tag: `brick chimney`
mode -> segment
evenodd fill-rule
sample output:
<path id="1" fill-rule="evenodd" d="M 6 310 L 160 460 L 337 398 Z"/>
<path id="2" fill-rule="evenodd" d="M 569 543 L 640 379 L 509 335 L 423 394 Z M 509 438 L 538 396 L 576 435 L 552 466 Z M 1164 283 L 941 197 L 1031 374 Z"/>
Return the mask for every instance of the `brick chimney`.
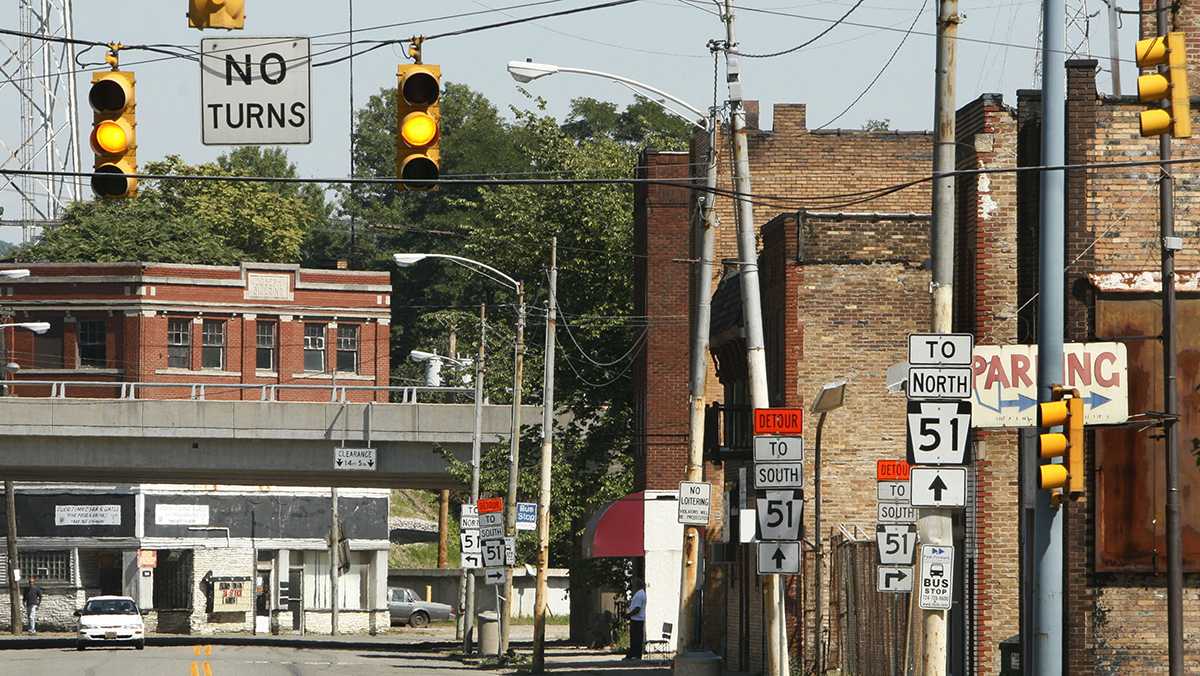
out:
<path id="1" fill-rule="evenodd" d="M 744 100 L 743 105 L 745 113 L 745 118 L 746 128 L 752 130 L 760 130 L 759 114 L 760 110 L 759 101 L 755 100 Z"/>

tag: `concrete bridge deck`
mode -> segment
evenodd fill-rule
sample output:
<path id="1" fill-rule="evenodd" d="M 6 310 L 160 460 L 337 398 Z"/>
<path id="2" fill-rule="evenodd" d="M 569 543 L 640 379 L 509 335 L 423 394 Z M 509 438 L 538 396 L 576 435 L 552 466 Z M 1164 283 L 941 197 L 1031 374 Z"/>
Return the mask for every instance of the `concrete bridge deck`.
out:
<path id="1" fill-rule="evenodd" d="M 324 485 L 411 488 L 453 487 L 444 453 L 469 461 L 474 411 L 473 403 L 419 403 L 416 396 L 406 403 L 223 401 L 192 399 L 112 399 L 0 396 L 0 475 L 6 479 L 48 481 L 100 481 L 274 485 Z M 484 404 L 482 411 L 482 443 L 507 442 L 512 411 L 508 405 Z M 335 449 L 340 446 L 376 449 L 377 466 L 369 470 L 336 469 Z M 522 425 L 540 423 L 540 408 L 522 407 Z"/>

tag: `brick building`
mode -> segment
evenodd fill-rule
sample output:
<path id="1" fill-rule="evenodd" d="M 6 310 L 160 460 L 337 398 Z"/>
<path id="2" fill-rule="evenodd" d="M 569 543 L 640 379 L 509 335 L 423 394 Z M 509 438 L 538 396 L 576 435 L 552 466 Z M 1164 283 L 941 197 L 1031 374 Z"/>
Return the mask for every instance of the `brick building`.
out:
<path id="1" fill-rule="evenodd" d="M 0 289 L 0 302 L 14 322 L 45 321 L 51 328 L 42 335 L 11 328 L 4 330 L 5 393 L 11 396 L 44 396 L 329 401 L 335 397 L 355 401 L 388 401 L 391 279 L 387 273 L 302 269 L 293 265 L 246 263 L 236 266 L 105 263 L 101 264 L 31 264 L 28 278 L 7 281 Z M 329 552 L 330 496 L 328 488 L 217 485 L 20 483 L 16 493 L 19 565 L 25 575 L 40 574 L 47 593 L 41 622 L 46 627 L 72 628 L 72 613 L 88 597 L 100 594 L 130 594 L 146 611 L 148 631 L 195 633 L 235 630 L 328 632 L 330 623 Z M 344 489 L 339 494 L 339 509 L 349 541 L 349 568 L 339 583 L 341 632 L 383 631 L 390 625 L 387 608 L 388 490 Z M 0 618 L 7 622 L 7 595 L 0 595 Z"/>

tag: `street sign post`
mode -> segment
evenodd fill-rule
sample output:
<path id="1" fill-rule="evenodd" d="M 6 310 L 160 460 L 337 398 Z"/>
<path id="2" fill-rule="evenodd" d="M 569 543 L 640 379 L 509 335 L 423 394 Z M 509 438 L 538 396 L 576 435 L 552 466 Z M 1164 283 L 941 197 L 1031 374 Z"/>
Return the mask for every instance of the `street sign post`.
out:
<path id="1" fill-rule="evenodd" d="M 911 566 L 915 556 L 917 540 L 917 533 L 915 525 L 909 524 L 878 524 L 876 528 L 876 536 L 880 565 L 894 565 Z"/>
<path id="2" fill-rule="evenodd" d="M 966 496 L 966 469 L 947 467 L 914 467 L 911 473 L 912 505 L 916 507 L 939 507 L 944 508 L 965 506 Z"/>
<path id="3" fill-rule="evenodd" d="M 920 584 L 918 598 L 919 608 L 927 610 L 950 610 L 953 596 L 954 547 L 946 545 L 923 545 L 921 549 Z"/>
<path id="4" fill-rule="evenodd" d="M 796 491 L 766 491 L 765 496 L 756 498 L 757 506 L 758 536 L 760 540 L 768 541 L 772 540 L 799 541 L 803 515 L 803 497 Z"/>
<path id="5" fill-rule="evenodd" d="M 971 419 L 971 403 L 967 401 L 909 401 L 907 407 L 907 441 L 908 463 L 938 465 L 946 464 L 959 465 L 971 461 L 968 451 Z"/>
<path id="6" fill-rule="evenodd" d="M 913 574 L 911 566 L 877 566 L 877 591 L 898 593 L 911 592 L 913 585 Z"/>
<path id="7" fill-rule="evenodd" d="M 677 523 L 701 526 L 708 526 L 711 503 L 711 484 L 704 482 L 689 482 L 685 481 L 680 483 L 679 488 L 677 510 Z"/>
<path id="8" fill-rule="evenodd" d="M 200 44 L 202 141 L 206 145 L 249 145 L 306 144 L 311 142 L 311 71 L 310 44 L 307 38 L 220 37 L 202 39 Z"/>
<path id="9" fill-rule="evenodd" d="M 799 542 L 759 542 L 758 547 L 758 562 L 757 567 L 759 575 L 778 574 L 798 574 L 800 570 L 800 549 Z"/>
<path id="10" fill-rule="evenodd" d="M 803 437 L 791 436 L 762 435 L 753 437 L 753 456 L 755 462 L 803 462 L 804 441 Z"/>

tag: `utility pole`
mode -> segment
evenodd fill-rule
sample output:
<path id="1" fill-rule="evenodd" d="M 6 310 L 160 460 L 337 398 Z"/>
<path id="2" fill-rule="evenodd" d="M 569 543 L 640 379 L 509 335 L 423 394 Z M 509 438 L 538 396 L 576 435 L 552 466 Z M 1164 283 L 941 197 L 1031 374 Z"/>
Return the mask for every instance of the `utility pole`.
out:
<path id="1" fill-rule="evenodd" d="M 1173 171 L 1168 163 L 1172 155 L 1171 143 L 1173 131 L 1159 135 L 1160 157 L 1162 161 L 1159 178 L 1159 200 L 1161 237 L 1162 339 L 1164 376 L 1163 380 L 1166 501 L 1165 509 L 1166 529 L 1168 608 L 1168 647 L 1169 673 L 1173 676 L 1182 676 L 1184 655 L 1183 634 L 1183 607 L 1182 603 L 1183 575 L 1179 483 L 1177 362 L 1175 342 L 1175 326 L 1176 304 L 1174 262 L 1175 251 L 1182 248 L 1182 240 L 1174 234 Z M 1158 35 L 1165 36 L 1170 31 L 1168 11 L 1171 6 L 1163 0 L 1156 0 L 1156 26 Z M 1158 67 L 1165 76 L 1168 68 L 1165 64 Z"/>
<path id="2" fill-rule="evenodd" d="M 1065 177 L 1063 172 L 1043 170 L 1040 174 L 1039 199 L 1039 293 L 1037 334 L 1038 338 L 1038 402 L 1048 402 L 1052 399 L 1051 385 L 1061 384 L 1063 368 L 1065 265 Z M 1057 676 L 1063 673 L 1063 657 L 1066 637 L 1063 632 L 1064 585 L 1063 510 L 1042 490 L 1034 496 L 1034 569 L 1030 582 L 1034 585 L 1032 618 L 1035 650 L 1030 666 L 1034 673 L 1045 676 Z M 1045 0 L 1043 5 L 1041 165 L 1059 166 L 1065 163 L 1065 0 Z"/>
<path id="3" fill-rule="evenodd" d="M 553 237 L 551 244 L 551 251 L 549 285 L 549 297 L 545 333 L 545 358 L 543 396 L 542 442 L 540 464 L 540 483 L 537 528 L 538 542 L 537 576 L 535 596 L 532 673 L 542 673 L 544 669 L 545 627 L 548 589 L 547 584 L 549 537 L 549 522 L 552 480 L 554 389 L 555 338 L 557 306 L 556 286 L 557 282 L 556 249 L 557 238 Z"/>
<path id="4" fill-rule="evenodd" d="M 448 564 L 449 499 L 449 489 L 442 489 L 439 494 L 439 510 L 437 564 L 437 568 L 445 569 Z M 450 325 L 448 335 L 448 355 L 452 363 L 457 363 L 457 337 L 455 327 Z"/>
<path id="5" fill-rule="evenodd" d="M 954 254 L 955 196 L 955 178 L 952 172 L 956 169 L 955 123 L 956 111 L 956 46 L 959 17 L 957 0 L 940 0 L 937 21 L 935 80 L 935 128 L 932 197 L 933 225 L 931 236 L 931 252 L 933 275 L 931 288 L 933 301 L 931 329 L 934 333 L 952 333 Z M 922 673 L 926 676 L 943 676 L 947 673 L 948 651 L 947 610 L 921 610 L 922 626 L 922 648 L 919 653 Z M 920 509 L 917 526 L 919 541 L 926 545 L 953 546 L 953 516 L 948 509 Z M 917 602 L 913 593 L 909 603 Z"/>
<path id="6" fill-rule="evenodd" d="M 331 595 L 331 635 L 337 636 L 339 627 L 338 588 L 339 551 L 338 547 L 340 537 L 338 511 L 338 488 L 334 486 L 331 490 L 331 516 L 330 539 L 330 573 Z"/>
<path id="7" fill-rule="evenodd" d="M 1109 49 L 1110 71 L 1113 96 L 1121 97 L 1120 58 L 1119 34 L 1118 29 L 1119 20 L 1117 2 L 1106 1 L 1109 31 Z"/>
<path id="8" fill-rule="evenodd" d="M 512 403 L 512 414 L 510 436 L 510 471 L 505 509 L 506 535 L 510 537 L 516 537 L 516 516 L 517 482 L 519 467 L 520 421 L 520 407 L 523 376 L 525 314 L 524 285 L 519 280 L 516 289 L 518 306 L 517 328 L 514 346 L 514 365 Z M 509 643 L 511 619 L 512 583 L 512 567 L 506 567 L 503 602 L 500 620 L 500 635 L 499 648 L 501 655 L 507 653 Z"/>
<path id="9" fill-rule="evenodd" d="M 484 388 L 486 329 L 486 304 L 480 304 L 480 334 L 477 359 L 475 364 L 474 423 L 472 446 L 471 505 L 477 505 L 479 497 L 482 409 Z M 474 575 L 472 569 L 466 569 L 462 578 L 462 585 L 460 591 L 460 607 L 465 607 L 463 630 L 463 655 L 471 654 L 473 624 L 475 617 L 475 592 Z"/>
<path id="10" fill-rule="evenodd" d="M 4 480 L 6 507 L 6 537 L 8 568 L 7 582 L 10 606 L 10 628 L 13 635 L 21 634 L 22 625 L 19 583 L 16 576 L 19 569 L 16 522 L 15 488 L 14 481 Z M 8 364 L 7 329 L 0 329 L 0 361 Z M 0 378 L 7 379 L 8 372 L 6 368 L 0 375 Z M 8 390 L 4 388 L 1 392 L 6 395 Z"/>
<path id="11" fill-rule="evenodd" d="M 689 401 L 690 405 L 689 434 L 689 452 L 686 470 L 686 481 L 697 482 L 703 479 L 703 458 L 706 376 L 711 310 L 711 292 L 715 246 L 715 232 L 718 222 L 714 206 L 717 181 L 717 160 L 718 110 L 714 105 L 708 119 L 708 145 L 705 184 L 707 190 L 700 202 L 694 240 L 698 252 L 695 270 L 696 281 L 690 353 Z M 697 645 L 696 629 L 698 625 L 696 599 L 700 550 L 700 528 L 688 524 L 684 530 L 681 565 L 680 602 L 677 622 L 678 654 L 682 655 Z"/>
<path id="12" fill-rule="evenodd" d="M 751 182 L 745 114 L 743 103 L 737 42 L 735 38 L 733 0 L 725 0 L 723 20 L 726 27 L 726 60 L 735 174 L 734 179 L 737 223 L 740 288 L 744 323 L 751 408 L 769 408 L 757 257 L 756 233 L 751 196 Z M 767 676 L 782 676 L 790 673 L 789 665 L 784 602 L 779 575 L 769 575 L 764 582 L 763 589 L 767 620 Z"/>

